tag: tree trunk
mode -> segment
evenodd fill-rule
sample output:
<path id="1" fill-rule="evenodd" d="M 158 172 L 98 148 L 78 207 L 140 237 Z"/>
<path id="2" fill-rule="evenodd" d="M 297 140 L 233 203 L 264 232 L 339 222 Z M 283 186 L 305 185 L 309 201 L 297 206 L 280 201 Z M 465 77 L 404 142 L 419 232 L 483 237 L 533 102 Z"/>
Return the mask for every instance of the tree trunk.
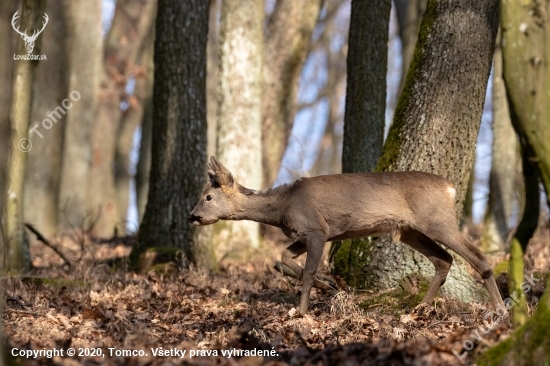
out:
<path id="1" fill-rule="evenodd" d="M 5 212 L 4 233 L 7 244 L 7 265 L 9 269 L 24 271 L 30 268 L 31 264 L 27 238 L 24 226 L 24 186 L 27 155 L 32 146 L 28 133 L 32 107 L 32 90 L 35 66 L 38 61 L 18 60 L 14 62 L 12 85 L 12 99 L 10 107 L 10 123 L 11 127 L 10 142 L 10 149 L 7 166 L 7 194 Z M 19 29 L 41 29 L 44 21 L 45 0 L 23 0 L 21 8 L 19 22 Z M 41 37 L 38 37 L 33 50 L 25 49 L 25 43 L 21 37 L 17 39 L 16 54 L 22 55 L 29 54 L 39 55 L 41 50 Z"/>
<path id="2" fill-rule="evenodd" d="M 115 227 L 120 231 L 124 232 L 126 226 L 120 224 L 126 221 L 126 212 L 120 212 L 118 205 L 115 182 L 115 175 L 113 171 L 117 146 L 117 133 L 122 115 L 120 104 L 125 97 L 127 82 L 134 72 L 136 63 L 144 40 L 149 33 L 154 21 L 156 0 L 138 1 L 117 1 L 113 22 L 105 41 L 104 60 L 104 67 L 100 91 L 97 119 L 94 125 L 93 136 L 93 157 L 89 187 L 90 193 L 90 202 L 94 210 L 98 210 L 99 219 L 94 228 L 94 233 L 99 236 L 107 236 L 112 234 Z"/>
<path id="3" fill-rule="evenodd" d="M 262 185 L 262 91 L 263 35 L 264 13 L 263 2 L 251 0 L 222 0 L 219 49 L 220 59 L 220 75 L 217 150 L 218 159 L 233 173 L 236 180 L 248 187 L 259 189 Z M 218 246 L 218 252 L 225 253 L 231 250 L 233 245 L 255 247 L 259 247 L 259 224 L 249 221 L 235 221 L 218 224 L 217 236 L 214 241 Z"/>
<path id="4" fill-rule="evenodd" d="M 207 111 L 208 133 L 208 156 L 212 156 L 216 155 L 217 118 L 218 112 L 218 97 L 219 75 L 219 59 L 218 54 L 220 1 L 211 1 L 210 7 L 209 30 L 207 45 Z"/>
<path id="5" fill-rule="evenodd" d="M 137 128 L 144 119 L 144 114 L 148 107 L 151 101 L 152 77 L 154 70 L 153 62 L 154 46 L 154 27 L 150 24 L 148 34 L 140 46 L 139 55 L 136 59 L 136 64 L 132 72 L 135 82 L 133 94 L 127 98 L 128 108 L 123 112 L 122 117 L 118 126 L 115 159 L 115 179 L 117 198 L 117 203 L 121 221 L 126 222 L 129 206 L 131 177 L 130 164 L 130 156 L 133 144 L 134 136 Z M 156 12 L 156 1 L 154 1 L 155 8 L 152 17 L 155 18 Z"/>
<path id="6" fill-rule="evenodd" d="M 280 0 L 276 2 L 275 8 L 267 26 L 265 45 L 265 62 L 263 70 L 265 85 L 263 101 L 263 115 L 262 150 L 264 177 L 264 185 L 271 187 L 277 177 L 283 155 L 287 145 L 296 112 L 296 99 L 299 80 L 303 64 L 307 56 L 312 33 L 318 18 L 321 4 L 321 0 L 305 0 L 301 1 L 289 0 Z"/>
<path id="7" fill-rule="evenodd" d="M 504 79 L 511 110 L 512 122 L 523 146 L 532 152 L 531 158 L 537 169 L 546 191 L 548 202 L 550 208 L 550 143 L 550 126 L 548 122 L 550 118 L 550 106 L 548 102 L 550 95 L 550 24 L 547 15 L 550 11 L 550 1 L 533 1 L 521 2 L 506 0 L 502 0 L 502 43 Z"/>
<path id="8" fill-rule="evenodd" d="M 351 5 L 351 13 L 347 70 L 348 76 L 347 80 L 346 103 L 344 126 L 344 140 L 342 158 L 342 173 L 365 172 L 373 171 L 381 154 L 382 150 L 385 121 L 386 84 L 389 22 L 391 7 L 391 0 L 378 1 L 376 6 L 364 1 L 354 0 Z"/>
<path id="9" fill-rule="evenodd" d="M 400 80 L 399 93 L 403 90 L 410 64 L 413 58 L 415 48 L 419 33 L 422 18 L 426 8 L 427 0 L 394 0 L 399 28 L 399 36 L 401 40 L 402 48 L 402 72 Z"/>
<path id="10" fill-rule="evenodd" d="M 15 34 L 11 25 L 11 19 L 17 8 L 19 1 L 15 0 L 0 1 L 0 50 L 4 50 L 0 54 L 0 85 L 5 86 L 0 89 L 0 193 L 0 220 L 5 203 L 5 196 L 7 177 L 5 173 L 8 153 L 9 151 L 9 138 L 10 134 L 9 113 L 11 87 L 9 87 L 12 78 L 14 46 Z"/>
<path id="11" fill-rule="evenodd" d="M 519 180 L 517 176 L 519 161 L 519 141 L 511 123 L 510 114 L 502 72 L 502 54 L 500 37 L 498 37 L 493 59 L 493 85 L 492 89 L 493 99 L 493 138 L 491 171 L 489 181 L 489 198 L 482 237 L 482 249 L 488 251 L 505 250 L 504 245 L 507 241 L 510 229 L 509 223 L 513 213 L 518 191 L 517 187 Z"/>
<path id="12" fill-rule="evenodd" d="M 65 130 L 63 144 L 63 152 L 61 173 L 59 189 L 58 215 L 60 222 L 67 222 L 74 226 L 89 224 L 94 218 L 89 216 L 92 210 L 97 212 L 97 207 L 91 207 L 88 192 L 88 186 L 91 177 L 92 153 L 92 133 L 96 120 L 101 71 L 103 44 L 101 3 L 94 1 L 65 1 L 63 5 L 67 28 L 68 78 L 69 101 L 72 105 L 65 115 Z"/>
<path id="13" fill-rule="evenodd" d="M 183 251 L 188 261 L 209 266 L 213 265 L 209 249 L 210 245 L 209 228 L 194 228 L 186 219 L 199 198 L 206 179 L 207 146 L 206 101 L 206 45 L 208 30 L 209 2 L 201 0 L 178 2 L 171 0 L 159 0 L 157 13 L 154 61 L 155 65 L 154 104 L 151 165 L 148 200 L 143 220 L 139 232 L 139 245 L 132 251 L 131 260 L 136 265 L 140 255 L 145 249 L 160 245 L 174 248 Z"/>
<path id="14" fill-rule="evenodd" d="M 457 219 L 460 215 L 473 162 L 475 146 L 483 109 L 483 105 L 498 25 L 498 0 L 471 0 L 467 1 L 429 0 L 413 59 L 407 78 L 382 155 L 377 167 L 377 171 L 401 171 L 412 170 L 425 171 L 442 175 L 455 184 L 457 191 Z M 419 253 L 401 243 L 392 243 L 388 237 L 370 245 L 365 271 L 366 281 L 379 289 L 397 287 L 410 276 L 418 274 L 422 277 L 431 277 L 434 273 L 432 264 Z M 477 289 L 462 261 L 456 258 L 443 289 L 444 293 L 468 301 L 478 298 Z"/>
<path id="15" fill-rule="evenodd" d="M 29 152 L 26 170 L 25 188 L 24 217 L 26 222 L 31 222 L 47 237 L 53 236 L 56 231 L 58 222 L 57 211 L 59 182 L 61 167 L 63 134 L 66 121 L 64 116 L 67 111 L 60 102 L 69 97 L 67 70 L 67 55 L 65 42 L 59 42 L 67 37 L 66 29 L 61 8 L 56 3 L 48 2 L 46 6 L 46 11 L 50 20 L 47 27 L 47 31 L 42 36 L 42 48 L 47 56 L 47 60 L 38 62 L 35 72 L 35 80 L 33 90 L 33 103 L 31 115 L 32 124 L 38 124 L 37 133 L 31 133 L 29 137 L 32 143 L 32 148 Z M 48 127 L 48 120 L 56 121 L 49 130 L 43 127 Z"/>

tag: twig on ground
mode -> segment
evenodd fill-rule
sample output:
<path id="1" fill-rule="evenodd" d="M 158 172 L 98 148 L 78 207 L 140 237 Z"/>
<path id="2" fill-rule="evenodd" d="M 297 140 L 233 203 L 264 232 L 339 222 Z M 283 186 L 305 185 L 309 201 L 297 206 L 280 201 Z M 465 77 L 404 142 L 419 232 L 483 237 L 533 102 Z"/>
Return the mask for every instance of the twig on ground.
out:
<path id="1" fill-rule="evenodd" d="M 35 233 L 36 238 L 47 246 L 49 247 L 64 260 L 64 262 L 63 266 L 68 265 L 66 266 L 71 267 L 71 263 L 65 255 L 57 248 L 51 243 L 50 243 L 48 239 L 43 236 L 33 225 L 29 223 L 25 223 L 25 225 L 34 235 Z"/>

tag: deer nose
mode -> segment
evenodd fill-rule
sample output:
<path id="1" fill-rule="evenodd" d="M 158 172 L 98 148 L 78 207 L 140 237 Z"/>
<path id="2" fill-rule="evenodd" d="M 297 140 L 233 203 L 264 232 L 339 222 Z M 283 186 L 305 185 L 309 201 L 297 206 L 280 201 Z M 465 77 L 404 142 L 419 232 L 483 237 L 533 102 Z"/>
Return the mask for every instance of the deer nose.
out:
<path id="1" fill-rule="evenodd" d="M 195 216 L 197 215 L 190 214 L 188 218 L 188 222 L 191 223 L 196 222 L 194 221 L 200 222 L 201 217 L 199 216 Z"/>

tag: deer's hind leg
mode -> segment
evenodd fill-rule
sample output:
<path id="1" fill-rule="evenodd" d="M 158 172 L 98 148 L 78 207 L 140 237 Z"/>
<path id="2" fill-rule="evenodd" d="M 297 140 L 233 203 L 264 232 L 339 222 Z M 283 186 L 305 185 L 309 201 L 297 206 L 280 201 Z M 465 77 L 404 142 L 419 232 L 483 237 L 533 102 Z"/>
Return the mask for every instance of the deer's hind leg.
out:
<path id="1" fill-rule="evenodd" d="M 407 244 L 428 258 L 433 264 L 435 268 L 435 274 L 422 301 L 424 304 L 432 301 L 440 288 L 445 282 L 453 261 L 453 257 L 444 249 L 431 239 L 419 232 L 410 230 L 411 231 L 406 231 L 401 234 L 401 241 Z"/>

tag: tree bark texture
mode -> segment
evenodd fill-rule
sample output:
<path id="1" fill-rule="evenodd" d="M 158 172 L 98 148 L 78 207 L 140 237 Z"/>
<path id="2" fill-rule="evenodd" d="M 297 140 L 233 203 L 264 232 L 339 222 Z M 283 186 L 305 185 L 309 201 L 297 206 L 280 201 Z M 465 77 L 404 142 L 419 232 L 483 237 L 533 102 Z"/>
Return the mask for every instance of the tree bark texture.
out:
<path id="1" fill-rule="evenodd" d="M 0 1 L 0 49 L 4 51 L 0 53 L 0 85 L 5 86 L 0 89 L 0 193 L 0 208 L 4 207 L 7 176 L 5 172 L 9 148 L 10 125 L 9 124 L 9 112 L 12 74 L 13 66 L 14 42 L 15 33 L 12 28 L 11 19 L 17 8 L 19 1 L 15 0 Z M 3 210 L 4 209 L 0 209 L 0 215 Z"/>
<path id="2" fill-rule="evenodd" d="M 24 271 L 30 268 L 30 257 L 27 238 L 24 226 L 24 184 L 28 150 L 31 145 L 28 132 L 32 107 L 32 88 L 34 77 L 34 70 L 38 61 L 16 60 L 14 64 L 12 83 L 12 95 L 10 109 L 10 148 L 7 165 L 7 192 L 4 223 L 5 227 L 4 232 L 7 250 L 7 265 L 9 269 Z M 20 10 L 19 29 L 41 29 L 44 21 L 45 0 L 24 0 Z M 16 54 L 26 54 L 25 43 L 22 38 L 17 38 Z M 34 46 L 33 54 L 40 54 L 40 47 L 41 39 L 38 38 Z"/>
<path id="3" fill-rule="evenodd" d="M 264 13 L 263 2 L 252 0 L 222 0 L 219 47 L 220 63 L 219 75 L 220 81 L 218 99 L 219 103 L 218 120 L 217 153 L 219 159 L 233 174 L 237 182 L 254 189 L 262 188 L 262 95 L 263 35 Z M 231 250 L 227 245 L 241 247 L 246 246 L 259 247 L 259 224 L 249 221 L 219 222 L 215 241 L 219 254 Z"/>
<path id="4" fill-rule="evenodd" d="M 504 79 L 511 110 L 512 122 L 521 142 L 524 152 L 530 154 L 530 159 L 536 167 L 546 191 L 549 205 L 550 205 L 550 141 L 550 72 L 550 24 L 548 17 L 550 10 L 550 1 L 519 1 L 502 0 L 502 11 L 501 15 L 503 64 Z"/>
<path id="5" fill-rule="evenodd" d="M 353 0 L 351 6 L 351 14 L 347 63 L 347 79 L 346 102 L 344 125 L 344 139 L 342 157 L 342 173 L 369 172 L 374 170 L 382 151 L 385 121 L 386 84 L 389 22 L 391 7 L 391 0 L 377 1 L 376 4 L 358 0 Z"/>
<path id="6" fill-rule="evenodd" d="M 221 5 L 219 0 L 211 1 L 210 6 L 209 31 L 208 35 L 207 48 L 207 111 L 208 133 L 208 156 L 212 156 L 216 155 L 216 146 L 218 106 L 219 67 L 218 42 L 219 44 L 219 18 Z"/>
<path id="7" fill-rule="evenodd" d="M 264 177 L 264 185 L 269 187 L 273 185 L 279 171 L 283 155 L 286 149 L 295 116 L 298 85 L 302 68 L 308 53 L 311 36 L 319 15 L 321 4 L 321 0 L 305 0 L 301 1 L 289 0 L 280 0 L 276 2 L 275 8 L 267 26 L 265 45 L 265 62 L 263 70 L 264 80 L 262 150 Z"/>
<path id="8" fill-rule="evenodd" d="M 409 67 L 413 58 L 423 15 L 426 9 L 427 0 L 394 0 L 399 28 L 399 35 L 402 45 L 402 72 L 400 81 L 399 92 L 402 92 L 404 86 Z"/>
<path id="9" fill-rule="evenodd" d="M 120 104 L 126 96 L 126 83 L 136 70 L 136 63 L 144 40 L 150 32 L 151 28 L 154 23 L 156 0 L 138 1 L 124 0 L 117 2 L 113 22 L 105 41 L 103 70 L 99 97 L 97 117 L 94 126 L 92 139 L 93 156 L 89 186 L 89 195 L 90 203 L 94 211 L 99 210 L 97 214 L 99 219 L 94 228 L 94 234 L 100 236 L 111 236 L 115 227 L 120 231 L 124 232 L 125 228 L 126 212 L 121 212 L 118 203 L 114 171 L 117 142 L 117 134 L 122 116 Z"/>
<path id="10" fill-rule="evenodd" d="M 457 191 L 457 218 L 460 214 L 472 166 L 477 135 L 482 115 L 484 98 L 491 65 L 498 24 L 498 0 L 469 1 L 447 0 L 429 0 L 423 19 L 414 57 L 382 154 L 377 167 L 377 171 L 395 171 L 418 170 L 442 175 L 455 184 Z M 433 276 L 433 265 L 419 253 L 401 243 L 393 243 L 387 238 L 375 243 L 365 255 L 370 257 L 367 272 L 371 282 L 380 289 L 398 286 L 407 276 L 418 273 L 425 277 Z M 443 293 L 469 301 L 479 298 L 477 289 L 461 260 L 456 258 L 443 289 Z"/>
<path id="11" fill-rule="evenodd" d="M 151 165 L 148 200 L 143 220 L 139 232 L 139 244 L 132 252 L 131 258 L 135 265 L 140 253 L 147 248 L 158 246 L 176 247 L 183 251 L 188 261 L 201 264 L 208 254 L 210 243 L 208 235 L 209 228 L 197 228 L 188 223 L 187 218 L 199 198 L 206 179 L 207 146 L 206 101 L 206 46 L 208 30 L 209 2 L 201 0 L 180 2 L 175 0 L 159 0 L 157 13 L 154 62 L 155 66 L 154 102 Z"/>
<path id="12" fill-rule="evenodd" d="M 28 153 L 28 159 L 26 169 L 25 188 L 24 217 L 26 222 L 30 222 L 42 232 L 48 238 L 55 234 L 58 222 L 57 212 L 59 180 L 61 172 L 61 165 L 64 129 L 66 121 L 65 115 L 66 111 L 60 102 L 69 97 L 67 70 L 67 56 L 66 43 L 60 40 L 66 39 L 67 35 L 62 9 L 59 5 L 50 1 L 45 8 L 50 20 L 47 27 L 47 32 L 42 33 L 42 49 L 48 59 L 39 61 L 36 66 L 31 117 L 31 127 L 38 125 L 37 133 L 31 133 L 29 137 L 32 143 L 32 148 Z M 48 126 L 48 120 L 55 121 L 49 130 L 43 126 Z"/>
<path id="13" fill-rule="evenodd" d="M 493 83 L 492 87 L 493 103 L 493 137 L 491 171 L 489 179 L 489 198 L 482 237 L 482 248 L 487 251 L 503 250 L 510 231 L 510 220 L 515 209 L 518 205 L 519 190 L 521 179 L 518 175 L 520 171 L 520 148 L 517 136 L 512 125 L 506 94 L 506 89 L 503 78 L 501 41 L 498 36 L 493 59 Z"/>
<path id="14" fill-rule="evenodd" d="M 92 211 L 97 213 L 97 207 L 92 207 L 89 198 L 88 185 L 91 179 L 91 168 L 93 159 L 92 150 L 92 137 L 97 114 L 98 98 L 100 88 L 103 45 L 101 2 L 93 1 L 67 1 L 62 3 L 67 27 L 68 77 L 68 87 L 69 93 L 75 92 L 80 96 L 78 100 L 72 100 L 72 106 L 65 115 L 65 126 L 62 163 L 59 191 L 58 216 L 61 222 L 67 222 L 74 226 L 85 225 L 87 220 L 92 221 Z"/>

